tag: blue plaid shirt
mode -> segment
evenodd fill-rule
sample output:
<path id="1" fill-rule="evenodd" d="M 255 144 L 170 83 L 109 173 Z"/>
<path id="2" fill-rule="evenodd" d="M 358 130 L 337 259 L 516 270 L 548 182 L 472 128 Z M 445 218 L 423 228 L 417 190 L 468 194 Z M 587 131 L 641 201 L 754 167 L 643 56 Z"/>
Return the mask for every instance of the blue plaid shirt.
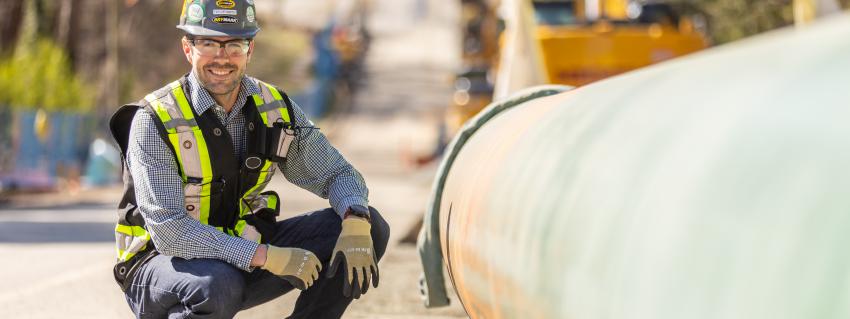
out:
<path id="1" fill-rule="evenodd" d="M 259 244 L 240 238 L 227 235 L 190 217 L 185 209 L 183 187 L 177 162 L 155 126 L 156 116 L 145 110 L 140 110 L 133 120 L 129 139 L 127 165 L 133 179 L 138 207 L 145 220 L 147 229 L 158 251 L 163 254 L 187 259 L 198 258 L 211 258 L 223 260 L 245 270 L 250 270 L 250 262 Z M 328 141 L 320 131 L 307 129 L 300 132 L 297 139 L 292 144 L 285 163 L 277 165 L 288 181 L 328 200 L 339 215 L 352 205 L 367 205 L 368 190 L 360 173 L 356 171 Z M 244 154 L 247 141 L 245 118 L 241 110 L 250 95 L 261 93 L 257 84 L 247 76 L 242 79 L 237 100 L 229 114 L 202 88 L 193 70 L 188 77 L 188 100 L 199 115 L 212 110 L 230 133 L 237 158 Z M 294 121 L 296 126 L 305 127 L 313 126 L 303 111 L 293 102 Z"/>

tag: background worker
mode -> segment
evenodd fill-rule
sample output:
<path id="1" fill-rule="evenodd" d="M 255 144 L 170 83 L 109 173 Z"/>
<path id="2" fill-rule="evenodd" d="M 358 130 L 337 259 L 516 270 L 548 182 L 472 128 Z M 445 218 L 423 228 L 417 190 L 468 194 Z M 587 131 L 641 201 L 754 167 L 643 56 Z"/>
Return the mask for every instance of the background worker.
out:
<path id="1" fill-rule="evenodd" d="M 362 177 L 340 154 L 281 90 L 244 74 L 254 48 L 253 38 L 259 30 L 252 0 L 186 0 L 178 27 L 186 33 L 181 46 L 192 67 L 187 75 L 145 97 L 141 102 L 122 107 L 113 117 L 109 125 L 125 156 L 127 169 L 125 173 L 126 191 L 120 207 L 116 232 L 119 260 L 114 272 L 132 311 L 140 318 L 231 318 L 240 310 L 268 302 L 296 288 L 302 289 L 291 318 L 340 318 L 350 302 L 367 291 L 370 284 L 377 288 L 379 275 L 377 263 L 386 249 L 390 228 L 377 211 L 368 206 L 366 185 Z M 276 222 L 280 201 L 276 193 L 262 191 L 278 168 L 289 181 L 328 200 L 332 207 Z"/>

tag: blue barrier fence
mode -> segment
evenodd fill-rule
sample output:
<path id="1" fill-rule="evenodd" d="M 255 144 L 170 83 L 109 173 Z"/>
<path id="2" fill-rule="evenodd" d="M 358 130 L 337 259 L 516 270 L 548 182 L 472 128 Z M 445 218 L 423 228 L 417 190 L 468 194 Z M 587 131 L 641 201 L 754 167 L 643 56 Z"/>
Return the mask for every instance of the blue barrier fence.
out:
<path id="1" fill-rule="evenodd" d="M 96 139 L 95 124 L 96 119 L 90 115 L 81 113 L 57 111 L 48 113 L 46 134 L 43 140 L 39 138 L 36 129 L 37 112 L 32 110 L 10 110 L 4 106 L 0 116 L 0 124 L 4 129 L 0 131 L 3 155 L 0 161 L 0 189 L 26 191 L 55 189 L 63 180 L 75 183 L 86 182 L 97 185 L 109 184 L 117 181 L 117 171 L 120 164 L 120 159 L 111 144 L 101 139 Z M 103 161 L 102 157 L 110 158 Z M 94 173 L 98 176 L 88 176 Z"/>

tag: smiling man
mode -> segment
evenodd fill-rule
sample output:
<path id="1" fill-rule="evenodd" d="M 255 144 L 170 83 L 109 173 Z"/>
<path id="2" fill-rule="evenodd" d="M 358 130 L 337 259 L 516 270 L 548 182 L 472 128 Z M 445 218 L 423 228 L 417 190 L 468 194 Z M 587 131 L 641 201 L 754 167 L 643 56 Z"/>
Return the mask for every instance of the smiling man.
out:
<path id="1" fill-rule="evenodd" d="M 386 249 L 390 227 L 375 209 L 368 206 L 365 180 L 309 121 L 302 110 L 276 87 L 244 74 L 254 49 L 253 37 L 259 32 L 252 0 L 185 0 L 178 28 L 185 32 L 181 48 L 192 68 L 189 73 L 133 104 L 124 105 L 113 117 L 109 126 L 125 157 L 125 193 L 119 208 L 116 236 L 118 259 L 113 274 L 137 318 L 232 318 L 238 311 L 268 302 L 294 289 L 302 290 L 291 318 L 340 318 L 353 298 L 359 298 L 370 286 L 377 287 L 379 274 L 377 263 Z M 329 200 L 331 207 L 279 221 L 280 196 L 264 189 L 279 168 L 288 181 Z"/>

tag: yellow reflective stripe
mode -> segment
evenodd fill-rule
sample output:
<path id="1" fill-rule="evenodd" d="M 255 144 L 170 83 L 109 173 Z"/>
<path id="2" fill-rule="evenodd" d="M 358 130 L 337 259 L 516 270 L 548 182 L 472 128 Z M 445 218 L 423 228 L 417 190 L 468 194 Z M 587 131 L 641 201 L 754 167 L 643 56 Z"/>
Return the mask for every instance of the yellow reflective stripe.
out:
<path id="1" fill-rule="evenodd" d="M 267 207 L 269 208 L 273 208 L 277 206 L 278 197 L 276 196 L 268 196 L 267 201 Z"/>
<path id="2" fill-rule="evenodd" d="M 210 156 L 205 141 L 201 135 L 200 130 L 196 130 L 195 133 L 198 143 L 198 150 L 201 154 L 201 164 L 203 172 L 203 181 L 200 200 L 200 222 L 208 225 L 211 202 L 210 204 L 212 173 L 211 169 Z"/>
<path id="3" fill-rule="evenodd" d="M 172 118 L 163 104 L 152 95 L 148 95 L 144 98 L 150 102 L 156 113 L 162 123 L 167 123 L 172 120 Z M 183 167 L 183 159 L 180 151 L 181 145 L 178 134 L 176 134 L 176 128 L 167 129 L 169 142 L 171 143 L 175 150 L 176 159 L 180 167 Z M 183 182 L 186 182 L 187 178 L 184 171 L 181 169 L 180 171 Z"/>
<path id="4" fill-rule="evenodd" d="M 163 106 L 161 102 L 151 95 L 146 96 L 146 98 L 152 105 L 157 115 L 163 123 L 168 123 L 172 118 L 165 107 Z M 176 133 L 176 128 L 166 128 L 168 133 Z"/>
<path id="5" fill-rule="evenodd" d="M 196 144 L 199 155 L 202 177 L 201 191 L 199 195 L 200 199 L 200 208 L 199 221 L 204 224 L 209 224 L 210 204 L 212 173 L 210 157 L 209 151 L 202 132 L 199 127 L 193 127 L 193 133 L 195 137 Z M 185 120 L 189 120 L 194 118 L 191 107 L 178 81 L 172 84 L 172 92 Z"/>
<path id="6" fill-rule="evenodd" d="M 260 94 L 256 94 L 252 96 L 254 97 L 253 98 L 256 106 L 258 107 L 264 104 L 265 103 L 261 95 Z M 265 112 L 259 112 L 264 124 L 267 126 L 269 126 L 267 113 Z"/>
<path id="7" fill-rule="evenodd" d="M 151 103 L 157 115 L 163 123 L 167 123 L 172 119 L 166 108 L 164 107 L 156 97 L 150 94 L 144 98 L 150 103 Z M 171 129 L 167 129 L 168 133 L 173 133 L 177 130 L 173 128 Z"/>
<path id="8" fill-rule="evenodd" d="M 266 160 L 262 168 L 255 185 L 250 188 L 242 197 L 240 200 L 240 218 L 251 212 L 252 207 L 246 206 L 246 201 L 253 200 L 261 190 L 259 188 L 268 181 L 265 180 L 270 177 L 269 174 L 274 164 L 272 161 Z M 240 236 L 245 225 L 239 226 L 239 223 L 244 223 L 244 220 L 239 219 L 236 229 Z M 276 197 L 273 203 L 276 205 L 277 201 Z M 269 203 L 272 203 L 271 199 L 269 199 Z M 275 206 L 267 206 L 271 208 Z"/>
<path id="9" fill-rule="evenodd" d="M 176 159 L 180 167 L 183 167 L 183 161 L 182 156 L 180 150 L 180 143 L 178 134 L 174 133 L 175 134 L 168 134 L 169 141 L 173 145 L 175 149 Z M 179 169 L 183 183 L 185 183 L 188 179 L 183 169 Z"/>
<path id="10" fill-rule="evenodd" d="M 117 224 L 116 225 L 115 231 L 129 236 L 137 238 L 141 241 L 145 241 L 145 245 L 143 245 L 136 251 L 127 251 L 120 249 L 116 244 L 116 253 L 120 261 L 124 261 L 128 260 L 134 256 L 137 252 L 145 248 L 147 243 L 150 239 L 150 235 L 143 227 L 139 226 L 133 226 Z"/>
<path id="11" fill-rule="evenodd" d="M 269 89 L 273 96 L 276 100 L 282 100 L 282 97 L 275 87 L 271 85 L 264 82 L 260 82 L 264 85 L 269 88 Z"/>
<path id="12" fill-rule="evenodd" d="M 241 236 L 242 233 L 244 229 L 247 224 L 245 220 L 240 219 L 240 220 L 237 221 L 237 223 L 234 228 L 237 234 Z"/>
<path id="13" fill-rule="evenodd" d="M 138 253 L 138 251 L 132 252 L 134 251 L 123 251 L 119 249 L 118 248 L 117 253 L 119 260 L 123 261 L 127 261 Z M 143 248 L 147 246 L 146 245 L 141 247 Z"/>
<path id="14" fill-rule="evenodd" d="M 265 163 L 261 171 L 256 183 L 253 187 L 248 190 L 242 198 L 243 199 L 256 196 L 255 192 L 257 192 L 259 187 L 265 182 L 269 172 L 269 169 L 273 163 L 273 162 L 265 159 Z M 239 202 L 244 202 L 243 200 Z"/>
<path id="15" fill-rule="evenodd" d="M 132 236 L 137 237 L 147 236 L 147 232 L 143 227 L 139 226 L 132 226 L 126 225 L 116 224 L 116 228 L 115 231 L 118 232 L 128 235 Z"/>
<path id="16" fill-rule="evenodd" d="M 261 84 L 267 87 L 272 95 L 276 101 L 280 101 L 284 99 L 283 98 L 277 89 L 273 86 L 264 82 L 260 81 L 259 81 Z M 284 108 L 280 109 L 280 108 L 276 111 L 280 113 L 280 117 L 282 118 L 284 122 L 291 122 L 289 115 L 289 112 Z"/>
<path id="17" fill-rule="evenodd" d="M 187 98 L 186 98 L 181 86 L 180 86 L 179 82 L 174 82 L 170 84 L 172 88 L 172 92 L 179 107 L 179 108 L 183 115 L 183 119 L 190 120 L 194 118 L 191 106 L 189 104 Z"/>
<path id="18" fill-rule="evenodd" d="M 116 253 L 117 254 L 120 261 L 126 261 L 133 257 L 136 253 L 129 252 L 123 251 L 119 249 L 115 249 L 117 250 Z"/>
<path id="19" fill-rule="evenodd" d="M 239 219 L 235 227 L 235 232 L 236 230 L 237 235 L 241 237 L 244 230 L 247 225 L 247 222 L 244 220 Z M 255 240 L 254 241 L 254 242 L 259 243 L 261 239 L 261 237 L 260 237 Z"/>

